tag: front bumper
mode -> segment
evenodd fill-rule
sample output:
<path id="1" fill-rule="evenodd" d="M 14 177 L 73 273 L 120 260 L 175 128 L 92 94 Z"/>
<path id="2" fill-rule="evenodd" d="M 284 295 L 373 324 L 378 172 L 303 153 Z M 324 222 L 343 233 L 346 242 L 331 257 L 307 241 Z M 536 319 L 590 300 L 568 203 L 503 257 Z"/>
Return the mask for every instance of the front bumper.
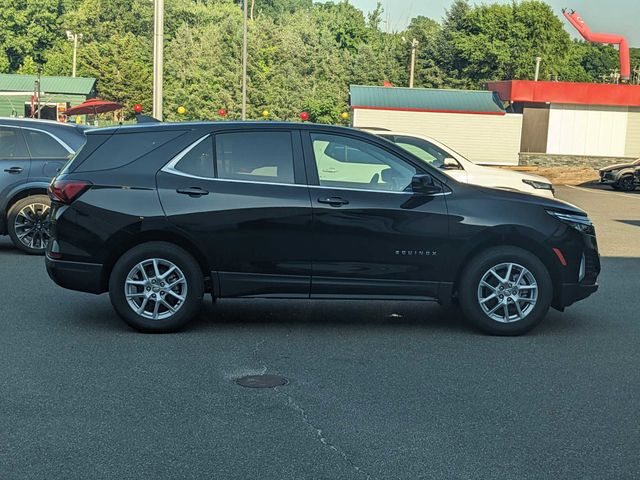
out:
<path id="1" fill-rule="evenodd" d="M 96 294 L 103 293 L 105 290 L 102 284 L 102 265 L 89 263 L 67 261 L 52 259 L 47 255 L 45 261 L 48 274 L 53 281 L 60 286 L 67 289 Z"/>
<path id="2" fill-rule="evenodd" d="M 597 291 L 599 287 L 598 284 L 582 284 L 577 283 L 573 284 L 564 284 L 561 286 L 560 293 L 555 303 L 554 307 L 561 309 L 569 306 L 578 301 L 586 298 Z"/>
<path id="3" fill-rule="evenodd" d="M 617 181 L 616 177 L 614 172 L 610 172 L 609 171 L 605 172 L 599 172 L 600 177 L 599 182 L 603 184 L 615 184 Z"/>

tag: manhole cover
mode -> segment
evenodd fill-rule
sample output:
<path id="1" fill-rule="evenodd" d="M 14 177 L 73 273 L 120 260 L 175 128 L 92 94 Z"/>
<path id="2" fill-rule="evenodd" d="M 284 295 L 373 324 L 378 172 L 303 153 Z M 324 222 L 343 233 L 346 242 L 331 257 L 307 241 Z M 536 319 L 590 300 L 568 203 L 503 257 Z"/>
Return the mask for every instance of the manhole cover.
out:
<path id="1" fill-rule="evenodd" d="M 288 385 L 288 380 L 284 377 L 276 375 L 249 375 L 237 379 L 236 383 L 241 386 L 251 388 L 272 388 L 280 386 Z"/>

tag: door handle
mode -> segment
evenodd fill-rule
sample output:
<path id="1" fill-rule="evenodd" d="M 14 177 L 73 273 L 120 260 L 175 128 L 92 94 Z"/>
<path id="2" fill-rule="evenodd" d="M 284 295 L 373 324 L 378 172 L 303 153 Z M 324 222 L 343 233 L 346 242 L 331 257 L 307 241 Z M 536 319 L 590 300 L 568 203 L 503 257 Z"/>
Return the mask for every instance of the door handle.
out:
<path id="1" fill-rule="evenodd" d="M 199 187 L 191 187 L 189 188 L 180 188 L 176 190 L 177 193 L 182 194 L 188 195 L 191 197 L 198 197 L 209 194 L 209 192 Z"/>
<path id="2" fill-rule="evenodd" d="M 349 201 L 343 198 L 339 197 L 330 197 L 326 198 L 318 198 L 317 202 L 324 204 L 329 204 L 329 205 L 334 207 L 338 207 L 349 204 Z"/>
<path id="3" fill-rule="evenodd" d="M 12 174 L 18 174 L 23 172 L 23 168 L 21 167 L 11 167 L 3 170 L 6 172 Z"/>

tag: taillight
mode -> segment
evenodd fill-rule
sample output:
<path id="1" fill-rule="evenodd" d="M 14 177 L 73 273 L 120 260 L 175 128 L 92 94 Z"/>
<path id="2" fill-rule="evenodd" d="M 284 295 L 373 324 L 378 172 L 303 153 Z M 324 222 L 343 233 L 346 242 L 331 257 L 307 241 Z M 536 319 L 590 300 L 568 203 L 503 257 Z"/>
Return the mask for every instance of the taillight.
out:
<path id="1" fill-rule="evenodd" d="M 83 193 L 92 185 L 90 182 L 79 180 L 54 180 L 49 187 L 48 193 L 51 200 L 60 203 L 69 204 L 79 197 Z"/>

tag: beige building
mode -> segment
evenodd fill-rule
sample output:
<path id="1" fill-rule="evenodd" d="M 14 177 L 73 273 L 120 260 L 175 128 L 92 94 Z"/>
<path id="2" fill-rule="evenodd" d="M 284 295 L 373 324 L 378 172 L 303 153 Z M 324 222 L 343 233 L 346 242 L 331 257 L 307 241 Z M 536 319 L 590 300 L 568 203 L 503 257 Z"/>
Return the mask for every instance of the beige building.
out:
<path id="1" fill-rule="evenodd" d="M 422 134 L 435 138 L 476 163 L 502 165 L 517 165 L 519 160 L 520 142 L 523 114 L 508 114 L 504 109 L 501 102 L 493 92 L 435 89 L 352 86 L 350 90 L 354 127 L 363 128 L 379 128 L 410 133 Z"/>

